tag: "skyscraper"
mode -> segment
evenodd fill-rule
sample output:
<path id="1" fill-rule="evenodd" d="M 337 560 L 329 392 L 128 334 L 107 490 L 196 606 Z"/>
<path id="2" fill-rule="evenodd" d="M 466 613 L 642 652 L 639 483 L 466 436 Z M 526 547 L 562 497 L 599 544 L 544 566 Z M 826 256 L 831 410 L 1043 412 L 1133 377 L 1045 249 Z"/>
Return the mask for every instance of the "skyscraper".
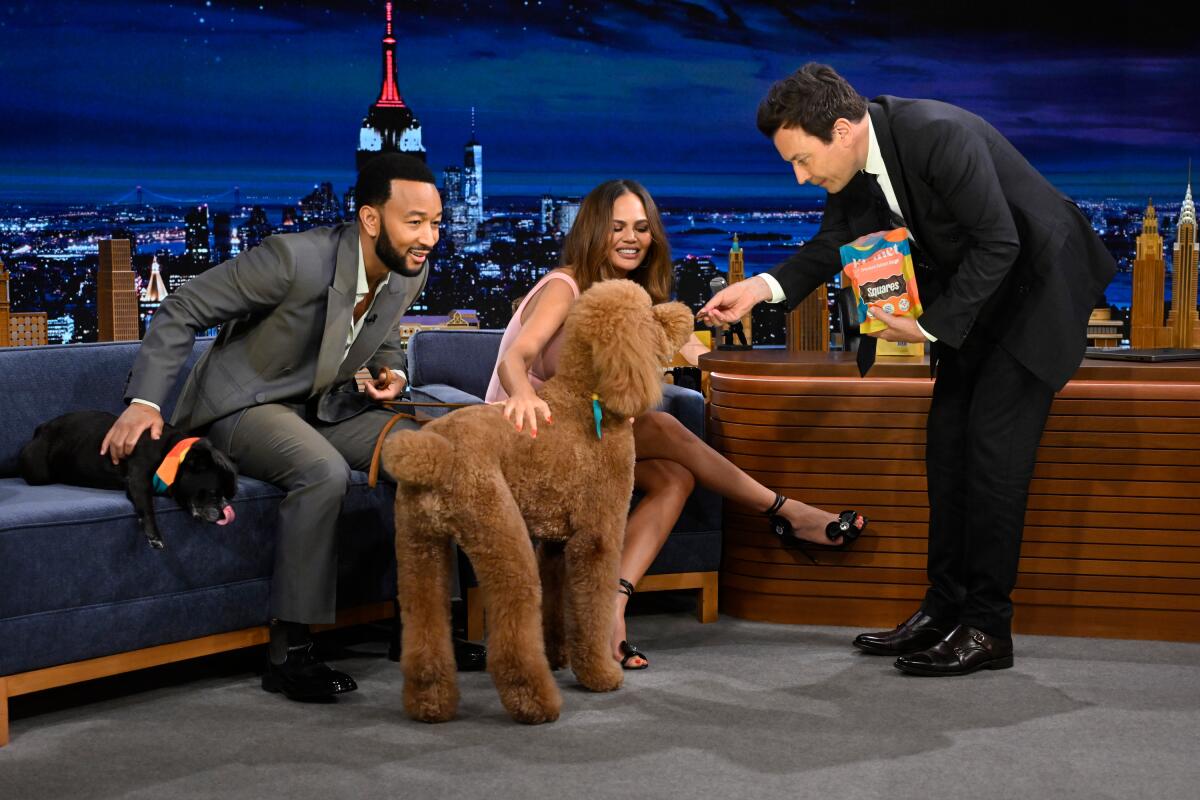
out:
<path id="1" fill-rule="evenodd" d="M 232 226 L 230 213 L 225 212 L 218 212 L 213 217 L 213 263 L 221 263 L 229 259 L 232 255 Z"/>
<path id="2" fill-rule="evenodd" d="M 198 205 L 185 215 L 185 250 L 184 259 L 188 264 L 187 270 L 193 275 L 201 273 L 212 265 L 212 251 L 210 243 L 208 205 Z"/>
<path id="3" fill-rule="evenodd" d="M 541 197 L 539 228 L 541 233 L 549 233 L 553 232 L 554 226 L 554 198 L 550 195 L 546 194 Z"/>
<path id="4" fill-rule="evenodd" d="M 1163 327 L 1164 317 L 1165 265 L 1163 253 L 1163 241 L 1158 229 L 1157 211 L 1150 200 L 1142 219 L 1142 233 L 1137 237 L 1132 279 L 1133 285 L 1131 313 L 1130 345 L 1135 348 L 1151 348 L 1167 346 L 1166 331 Z"/>
<path id="5" fill-rule="evenodd" d="M 359 171 L 370 158 L 379 153 L 394 152 L 405 153 L 425 160 L 425 149 L 422 143 L 420 124 L 400 94 L 397 79 L 396 40 L 393 34 L 392 3 L 386 2 L 386 31 L 382 41 L 383 51 L 383 68 L 382 85 L 378 99 L 370 107 L 361 127 L 356 162 Z"/>
<path id="6" fill-rule="evenodd" d="M 728 257 L 727 284 L 732 285 L 745 279 L 744 268 L 744 256 L 736 232 L 733 241 Z M 746 343 L 752 345 L 752 314 L 748 313 L 741 319 Z"/>
<path id="7" fill-rule="evenodd" d="M 138 300 L 134 287 L 134 274 L 132 270 L 130 241 L 122 239 L 99 241 L 99 270 L 97 278 L 97 311 L 99 327 L 99 341 L 135 341 L 139 339 Z"/>
<path id="8" fill-rule="evenodd" d="M 476 140 L 475 125 L 475 113 L 472 107 L 472 135 L 470 140 L 464 147 L 463 192 L 467 209 L 468 241 L 475 241 L 484 218 L 483 205 L 483 160 L 482 145 Z"/>
<path id="9" fill-rule="evenodd" d="M 1197 310 L 1197 283 L 1198 249 L 1196 238 L 1196 218 L 1191 189 L 1189 164 L 1189 178 L 1184 201 L 1181 208 L 1173 254 L 1172 306 L 1167 321 L 1167 328 L 1171 330 L 1171 347 L 1188 348 L 1200 345 L 1200 319 Z"/>
<path id="10" fill-rule="evenodd" d="M 241 229 L 242 251 L 248 250 L 258 245 L 264 239 L 273 232 L 264 208 L 256 204 L 252 209 L 248 219 Z"/>
<path id="11" fill-rule="evenodd" d="M 139 299 L 139 314 L 143 332 L 149 324 L 154 313 L 159 307 L 168 294 L 167 287 L 161 275 L 158 259 L 154 257 L 152 261 L 150 275 Z"/>
<path id="12" fill-rule="evenodd" d="M 571 228 L 579 212 L 581 201 L 581 197 L 568 197 L 556 205 L 554 215 L 555 225 L 559 231 L 565 235 Z"/>

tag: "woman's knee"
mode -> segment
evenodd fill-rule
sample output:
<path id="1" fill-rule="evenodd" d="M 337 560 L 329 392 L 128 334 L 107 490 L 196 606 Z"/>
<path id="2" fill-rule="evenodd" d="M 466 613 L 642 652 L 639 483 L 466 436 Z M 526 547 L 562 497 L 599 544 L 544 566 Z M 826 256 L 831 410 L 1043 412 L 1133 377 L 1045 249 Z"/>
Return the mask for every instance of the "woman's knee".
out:
<path id="1" fill-rule="evenodd" d="M 687 468 L 676 462 L 665 459 L 654 459 L 638 462 L 636 470 L 637 485 L 644 493 L 671 492 L 678 493 L 685 497 L 691 494 L 695 487 L 695 477 Z"/>
<path id="2" fill-rule="evenodd" d="M 669 413 L 661 411 L 650 411 L 637 418 L 634 425 L 635 442 L 642 445 L 643 449 L 650 447 L 656 450 L 682 445 L 695 436 L 690 430 Z"/>

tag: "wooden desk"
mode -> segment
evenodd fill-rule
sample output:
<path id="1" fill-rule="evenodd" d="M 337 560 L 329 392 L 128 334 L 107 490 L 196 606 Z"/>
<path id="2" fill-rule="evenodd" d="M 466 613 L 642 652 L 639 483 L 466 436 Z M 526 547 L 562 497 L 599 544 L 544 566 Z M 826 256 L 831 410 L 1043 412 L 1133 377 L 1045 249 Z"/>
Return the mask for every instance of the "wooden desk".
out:
<path id="1" fill-rule="evenodd" d="M 832 511 L 853 507 L 871 516 L 870 530 L 848 552 L 820 551 L 818 567 L 777 543 L 759 512 L 726 504 L 720 589 L 722 612 L 762 621 L 889 628 L 915 610 L 924 593 L 928 511 L 924 463 L 925 424 L 932 384 L 926 363 L 882 357 L 865 380 L 858 377 L 852 353 L 714 352 L 701 357 L 701 368 L 711 371 L 709 443 L 771 488 Z M 1054 401 L 1041 445 L 1028 505 L 1014 623 L 1016 632 L 1200 641 L 1200 362 L 1141 364 L 1088 360 Z"/>

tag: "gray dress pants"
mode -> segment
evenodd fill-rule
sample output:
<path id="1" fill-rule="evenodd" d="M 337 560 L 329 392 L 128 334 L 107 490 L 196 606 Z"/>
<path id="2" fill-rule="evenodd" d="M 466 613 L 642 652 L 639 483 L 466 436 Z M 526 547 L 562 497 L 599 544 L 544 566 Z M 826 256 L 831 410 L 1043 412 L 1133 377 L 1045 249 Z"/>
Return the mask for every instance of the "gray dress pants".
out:
<path id="1" fill-rule="evenodd" d="M 336 621 L 337 557 L 336 524 L 349 483 L 351 469 L 367 471 L 377 437 L 393 413 L 383 408 L 369 410 L 341 422 L 330 424 L 306 419 L 303 404 L 267 404 L 246 409 L 214 422 L 208 433 L 210 440 L 236 460 L 240 473 L 274 484 L 288 493 L 280 505 L 271 601 L 271 617 L 299 623 L 322 624 Z M 392 432 L 418 427 L 410 420 L 401 420 L 392 428 Z"/>

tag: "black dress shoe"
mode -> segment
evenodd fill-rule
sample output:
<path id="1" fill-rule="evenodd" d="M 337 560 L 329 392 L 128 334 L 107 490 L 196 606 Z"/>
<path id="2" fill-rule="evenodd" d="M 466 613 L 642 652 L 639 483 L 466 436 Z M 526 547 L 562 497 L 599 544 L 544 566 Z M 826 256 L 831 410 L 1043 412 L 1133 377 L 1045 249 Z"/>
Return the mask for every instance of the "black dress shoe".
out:
<path id="1" fill-rule="evenodd" d="M 268 659 L 268 665 L 262 679 L 262 688 L 269 692 L 282 693 L 290 699 L 301 701 L 318 701 L 327 700 L 338 694 L 353 691 L 358 687 L 349 675 L 332 669 L 315 657 L 312 652 L 313 644 L 309 643 L 288 648 L 287 656 L 282 664 L 275 664 Z"/>
<path id="2" fill-rule="evenodd" d="M 932 617 L 919 610 L 906 621 L 889 631 L 859 634 L 852 644 L 867 654 L 897 656 L 922 651 L 941 641 L 950 631 L 952 627 L 939 623 Z"/>
<path id="3" fill-rule="evenodd" d="M 923 676 L 947 676 L 966 675 L 981 669 L 1005 669 L 1013 666 L 1013 647 L 1011 638 L 993 637 L 970 626 L 959 625 L 940 642 L 924 651 L 902 656 L 895 663 L 895 667 L 905 673 Z"/>
<path id="4" fill-rule="evenodd" d="M 456 637 L 453 642 L 456 664 L 458 671 L 481 671 L 486 669 L 486 658 L 487 652 L 485 646 L 462 639 Z"/>

